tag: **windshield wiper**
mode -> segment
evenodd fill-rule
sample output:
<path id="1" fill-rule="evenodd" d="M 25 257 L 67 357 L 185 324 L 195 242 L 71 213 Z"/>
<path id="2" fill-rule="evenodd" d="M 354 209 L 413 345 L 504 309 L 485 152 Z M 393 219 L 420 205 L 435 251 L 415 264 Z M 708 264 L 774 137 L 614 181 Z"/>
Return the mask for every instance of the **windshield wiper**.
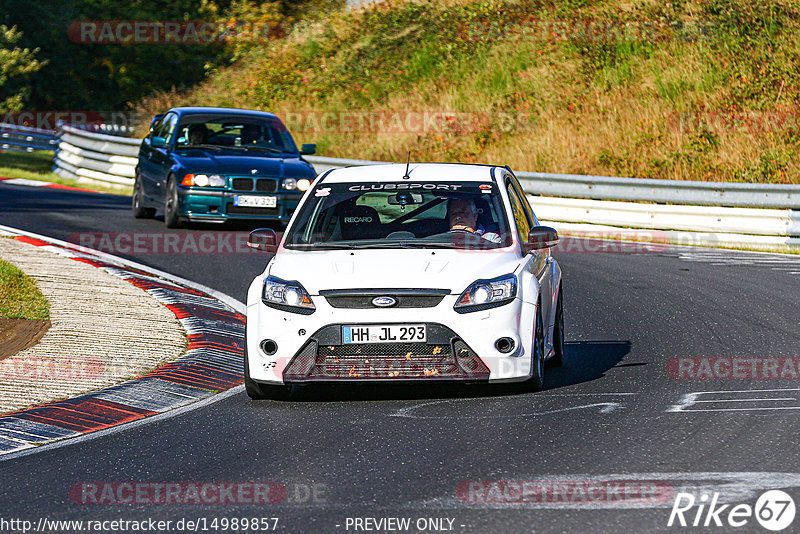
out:
<path id="1" fill-rule="evenodd" d="M 403 242 L 398 244 L 408 248 L 461 248 L 452 243 L 440 242 L 414 241 L 412 242 Z"/>
<path id="2" fill-rule="evenodd" d="M 282 154 L 286 152 L 286 151 L 271 147 L 251 146 L 243 146 L 235 148 L 240 148 L 249 151 L 266 151 L 266 152 Z"/>
<path id="3" fill-rule="evenodd" d="M 217 145 L 205 144 L 201 144 L 197 145 L 188 145 L 180 147 L 182 149 L 212 149 L 221 150 L 227 147 L 225 147 Z"/>
<path id="4" fill-rule="evenodd" d="M 352 249 L 357 247 L 353 244 L 345 243 L 329 243 L 320 242 L 316 243 L 289 243 L 285 245 L 286 248 L 305 249 Z"/>

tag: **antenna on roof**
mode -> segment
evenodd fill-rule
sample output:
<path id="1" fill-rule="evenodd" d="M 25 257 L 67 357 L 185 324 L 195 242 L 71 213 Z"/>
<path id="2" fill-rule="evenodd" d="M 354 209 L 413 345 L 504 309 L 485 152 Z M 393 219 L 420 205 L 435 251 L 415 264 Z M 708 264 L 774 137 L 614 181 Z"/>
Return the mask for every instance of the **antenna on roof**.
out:
<path id="1" fill-rule="evenodd" d="M 410 159 L 410 149 L 408 153 L 407 165 L 405 173 L 403 177 L 403 179 L 410 179 L 409 173 Z"/>

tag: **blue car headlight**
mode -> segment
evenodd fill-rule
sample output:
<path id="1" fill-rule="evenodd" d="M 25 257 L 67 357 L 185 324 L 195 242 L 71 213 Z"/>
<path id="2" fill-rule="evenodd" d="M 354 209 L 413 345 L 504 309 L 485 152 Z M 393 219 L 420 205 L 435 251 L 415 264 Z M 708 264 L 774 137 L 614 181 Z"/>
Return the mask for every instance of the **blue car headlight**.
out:
<path id="1" fill-rule="evenodd" d="M 312 182 L 308 179 L 304 178 L 297 179 L 293 178 L 284 178 L 282 181 L 282 188 L 286 190 L 294 190 L 296 189 L 303 192 L 307 190 Z"/>
<path id="2" fill-rule="evenodd" d="M 186 174 L 180 184 L 184 186 L 205 187 L 224 187 L 226 183 L 225 177 L 219 175 L 193 174 Z"/>
<path id="3" fill-rule="evenodd" d="M 517 291 L 517 277 L 513 274 L 510 274 L 488 280 L 478 280 L 472 283 L 460 296 L 457 300 L 454 306 L 455 311 L 459 313 L 464 313 L 482 310 L 499 306 L 509 303 L 516 297 Z"/>
<path id="4" fill-rule="evenodd" d="M 308 293 L 298 281 L 285 281 L 279 278 L 272 276 L 268 276 L 265 280 L 262 292 L 262 302 L 267 306 L 286 311 L 307 315 L 315 312 L 315 307 Z"/>

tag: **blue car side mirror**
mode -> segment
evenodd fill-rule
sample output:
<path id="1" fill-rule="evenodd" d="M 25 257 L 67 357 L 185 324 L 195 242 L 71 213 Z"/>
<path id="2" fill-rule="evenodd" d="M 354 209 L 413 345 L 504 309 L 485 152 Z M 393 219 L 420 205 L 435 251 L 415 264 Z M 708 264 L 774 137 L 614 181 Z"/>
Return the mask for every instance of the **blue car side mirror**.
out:
<path id="1" fill-rule="evenodd" d="M 307 143 L 302 145 L 300 153 L 302 155 L 312 155 L 316 153 L 316 144 Z"/>
<path id="2" fill-rule="evenodd" d="M 163 148 L 167 146 L 166 140 L 164 137 L 160 137 L 156 136 L 151 138 L 151 146 L 154 148 Z"/>

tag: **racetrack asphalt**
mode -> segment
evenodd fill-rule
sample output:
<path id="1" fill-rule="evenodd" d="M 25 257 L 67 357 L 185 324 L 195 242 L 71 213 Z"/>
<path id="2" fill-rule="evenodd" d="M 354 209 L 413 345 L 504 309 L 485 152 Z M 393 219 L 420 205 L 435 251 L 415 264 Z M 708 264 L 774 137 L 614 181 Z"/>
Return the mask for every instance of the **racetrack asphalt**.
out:
<path id="1" fill-rule="evenodd" d="M 753 504 L 766 489 L 785 489 L 796 501 L 800 496 L 800 446 L 800 382 L 796 379 L 672 379 L 666 368 L 671 358 L 800 358 L 800 258 L 708 249 L 671 248 L 651 253 L 557 253 L 564 275 L 567 356 L 564 368 L 548 370 L 544 392 L 531 394 L 518 388 L 404 387 L 315 388 L 288 402 L 251 401 L 242 393 L 179 416 L 75 444 L 0 463 L 0 518 L 179 520 L 183 518 L 279 517 L 278 532 L 359 532 L 352 518 L 449 518 L 454 532 L 599 532 L 708 531 L 712 528 L 667 528 L 674 495 L 683 489 L 709 495 L 719 491 L 720 502 Z M 68 241 L 80 232 L 164 232 L 161 220 L 133 220 L 126 197 L 0 184 L 0 223 Z M 275 481 L 287 487 L 287 500 L 273 505 L 78 504 L 70 500 L 70 488 L 84 482 L 181 482 Z M 121 254 L 126 258 L 196 281 L 244 301 L 247 286 L 269 258 L 258 254 Z M 556 498 L 542 502 L 514 503 L 514 496 L 475 503 L 456 490 L 472 481 L 546 481 L 569 486 L 569 502 Z M 576 495 L 575 489 L 584 484 L 621 480 L 666 486 L 664 500 L 640 503 L 606 494 L 592 500 Z M 199 226 L 178 233 L 230 231 L 231 227 Z M 736 532 L 763 532 L 755 518 Z M 685 518 L 694 521 L 696 507 Z"/>

